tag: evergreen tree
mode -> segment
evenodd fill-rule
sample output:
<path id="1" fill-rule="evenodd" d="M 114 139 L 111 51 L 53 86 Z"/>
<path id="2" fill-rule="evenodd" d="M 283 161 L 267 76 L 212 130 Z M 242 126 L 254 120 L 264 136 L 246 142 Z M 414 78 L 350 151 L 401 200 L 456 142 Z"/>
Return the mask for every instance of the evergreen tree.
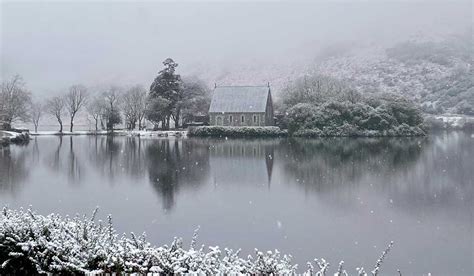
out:
<path id="1" fill-rule="evenodd" d="M 158 116 L 164 129 L 169 129 L 171 117 L 175 120 L 175 126 L 178 126 L 177 122 L 180 120 L 180 114 L 179 107 L 177 108 L 177 104 L 182 98 L 182 83 L 181 76 L 175 73 L 177 65 L 171 58 L 167 58 L 163 63 L 165 68 L 159 72 L 158 76 L 154 80 L 150 87 L 150 102 L 156 99 L 161 98 L 159 106 L 164 109 L 159 111 L 154 111 L 155 115 L 158 112 L 164 116 Z M 161 105 L 166 102 L 166 106 Z M 154 122 L 158 124 L 159 120 Z"/>

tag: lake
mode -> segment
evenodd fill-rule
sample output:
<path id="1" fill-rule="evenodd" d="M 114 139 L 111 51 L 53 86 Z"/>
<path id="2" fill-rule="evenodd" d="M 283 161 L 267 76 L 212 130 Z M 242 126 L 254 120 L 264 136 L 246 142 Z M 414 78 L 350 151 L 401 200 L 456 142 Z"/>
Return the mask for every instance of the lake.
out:
<path id="1" fill-rule="evenodd" d="M 321 257 L 327 258 L 334 270 L 340 260 L 344 260 L 347 271 L 353 274 L 356 267 L 364 266 L 368 272 L 391 240 L 396 242 L 381 270 L 393 276 L 399 268 L 404 275 L 474 275 L 474 232 L 473 228 L 474 196 L 474 135 L 460 132 L 448 132 L 421 138 L 331 138 L 307 140 L 279 139 L 207 139 L 181 138 L 177 139 L 155 138 L 88 136 L 63 137 L 51 136 L 36 137 L 26 146 L 11 146 L 0 150 L 0 204 L 15 208 L 31 206 L 41 214 L 58 213 L 65 215 L 89 214 L 100 205 L 99 217 L 104 220 L 109 213 L 113 215 L 114 224 L 120 232 L 146 232 L 150 242 L 156 245 L 169 244 L 176 235 L 189 242 L 196 227 L 200 226 L 198 243 L 242 250 L 244 257 L 255 249 L 279 251 L 293 256 L 301 272 L 306 268 L 306 262 Z"/>

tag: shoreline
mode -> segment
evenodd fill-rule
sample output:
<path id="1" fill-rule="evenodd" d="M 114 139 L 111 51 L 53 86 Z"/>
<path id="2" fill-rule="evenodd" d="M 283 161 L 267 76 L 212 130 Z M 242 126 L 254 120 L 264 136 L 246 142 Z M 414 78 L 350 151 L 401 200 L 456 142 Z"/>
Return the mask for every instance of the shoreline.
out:
<path id="1" fill-rule="evenodd" d="M 30 132 L 29 134 L 32 136 L 127 136 L 131 137 L 135 136 L 140 137 L 183 137 L 187 136 L 187 130 L 169 130 L 163 131 L 165 130 L 153 131 L 138 131 L 118 130 L 113 132 L 105 131 L 76 131 L 72 132 L 66 131 L 61 132 L 57 131 L 46 131 Z"/>
<path id="2" fill-rule="evenodd" d="M 11 144 L 24 144 L 28 143 L 30 139 L 30 135 L 27 133 L 21 133 L 9 131 L 6 131 L 0 130 L 0 146 L 7 146 Z"/>

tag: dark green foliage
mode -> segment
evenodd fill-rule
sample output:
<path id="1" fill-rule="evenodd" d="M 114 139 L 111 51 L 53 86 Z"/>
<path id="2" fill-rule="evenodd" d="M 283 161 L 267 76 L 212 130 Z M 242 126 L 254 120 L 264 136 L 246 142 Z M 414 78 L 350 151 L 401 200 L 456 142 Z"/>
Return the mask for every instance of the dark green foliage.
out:
<path id="1" fill-rule="evenodd" d="M 289 135 L 314 137 L 327 136 L 406 136 L 425 135 L 422 125 L 423 119 L 420 109 L 411 101 L 401 96 L 388 93 L 375 93 L 362 96 L 347 84 L 332 78 L 319 75 L 309 76 L 304 77 L 287 86 L 282 102 L 284 112 L 286 116 L 282 125 L 288 126 Z"/>
<path id="2" fill-rule="evenodd" d="M 159 72 L 157 77 L 154 80 L 150 87 L 149 101 L 160 99 L 152 102 L 153 106 L 148 106 L 147 109 L 150 110 L 146 113 L 152 115 L 148 119 L 156 124 L 162 122 L 163 129 L 168 129 L 173 111 L 176 107 L 177 103 L 182 97 L 182 83 L 181 76 L 174 73 L 178 64 L 174 62 L 171 58 L 167 58 L 162 64 L 166 67 Z M 159 109 L 156 109 L 158 106 L 163 108 Z"/>
<path id="3" fill-rule="evenodd" d="M 110 109 L 104 114 L 104 118 L 106 122 L 107 131 L 108 130 L 113 130 L 114 126 L 121 123 L 122 121 L 121 115 L 119 110 L 115 109 Z"/>
<path id="4" fill-rule="evenodd" d="M 178 128 L 182 119 L 191 120 L 193 115 L 204 115 L 208 110 L 210 102 L 210 93 L 204 82 L 196 78 L 187 78 L 182 80 L 180 75 L 175 73 L 176 68 L 178 64 L 174 62 L 170 57 L 163 62 L 165 68 L 158 73 L 150 88 L 150 93 L 148 97 L 147 113 L 147 119 L 153 122 L 157 125 L 161 122 L 164 129 L 169 129 L 171 118 L 175 123 L 175 127 Z"/>
<path id="5" fill-rule="evenodd" d="M 197 78 L 189 77 L 191 78 L 183 78 L 183 97 L 177 104 L 181 117 L 186 121 L 193 121 L 194 116 L 199 115 L 207 115 L 209 108 L 211 100 L 210 92 L 208 88 L 205 83 L 201 80 Z"/>
<path id="6" fill-rule="evenodd" d="M 418 67 L 425 68 L 416 76 L 409 77 L 417 77 L 422 88 L 416 100 L 422 103 L 423 112 L 433 114 L 452 113 L 457 114 L 474 115 L 474 76 L 472 66 L 474 58 L 474 44 L 472 38 L 472 32 L 469 31 L 464 34 L 453 36 L 443 41 L 437 42 L 409 42 L 401 43 L 386 51 L 388 57 L 396 61 L 404 63 L 401 67 L 412 68 Z M 418 90 L 414 86 L 412 90 Z"/>
<path id="7" fill-rule="evenodd" d="M 147 104 L 145 113 L 148 120 L 149 120 L 155 123 L 159 123 L 160 121 L 164 121 L 170 112 L 170 108 L 171 102 L 167 99 L 164 98 L 160 96 L 156 97 L 149 97 Z"/>
<path id="8" fill-rule="evenodd" d="M 474 72 L 472 68 L 459 68 L 455 74 L 437 81 L 429 84 L 429 88 L 432 92 L 424 97 L 423 101 L 432 104 L 423 104 L 423 110 L 428 113 L 437 114 L 443 113 L 447 111 L 454 113 L 469 115 L 474 115 Z"/>
<path id="9" fill-rule="evenodd" d="M 181 89 L 181 78 L 179 74 L 175 74 L 175 71 L 178 64 L 174 62 L 170 57 L 163 62 L 163 65 L 166 67 L 162 70 L 161 70 L 151 85 L 150 90 L 150 97 L 156 97 L 160 96 L 167 99 L 171 101 L 177 100 L 179 90 Z"/>
<path id="10" fill-rule="evenodd" d="M 277 127 L 235 127 L 213 126 L 203 126 L 199 127 L 192 127 L 188 129 L 188 136 L 209 137 L 282 137 L 287 135 L 287 131 L 281 129 Z"/>
<path id="11" fill-rule="evenodd" d="M 387 94 L 372 96 L 356 103 L 345 101 L 327 101 L 326 103 L 318 105 L 309 103 L 300 103 L 288 109 L 286 119 L 290 135 L 315 137 L 324 136 L 412 136 L 425 135 L 422 125 L 423 119 L 421 112 L 413 103 L 401 97 Z"/>

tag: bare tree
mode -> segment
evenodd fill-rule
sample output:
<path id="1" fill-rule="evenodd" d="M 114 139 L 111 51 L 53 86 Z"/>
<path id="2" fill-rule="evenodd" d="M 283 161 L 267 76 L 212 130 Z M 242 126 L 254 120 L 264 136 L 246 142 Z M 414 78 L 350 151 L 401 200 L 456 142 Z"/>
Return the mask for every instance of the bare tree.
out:
<path id="1" fill-rule="evenodd" d="M 63 98 L 58 96 L 56 96 L 49 100 L 48 101 L 46 105 L 46 112 L 52 116 L 56 118 L 60 126 L 60 128 L 59 132 L 62 133 L 63 129 L 62 115 L 65 107 L 65 102 Z"/>
<path id="2" fill-rule="evenodd" d="M 28 109 L 31 102 L 31 98 L 30 93 L 26 90 L 25 85 L 21 76 L 15 74 L 11 80 L 2 82 L 1 88 L 0 99 L 0 114 L 3 119 L 2 123 L 6 129 L 10 129 L 13 123 L 17 121 L 27 121 L 29 118 L 29 111 Z"/>
<path id="3" fill-rule="evenodd" d="M 43 112 L 43 106 L 41 103 L 37 102 L 33 102 L 31 105 L 31 117 L 32 123 L 33 123 L 35 128 L 35 132 L 37 132 L 39 124 L 39 122 Z"/>
<path id="4" fill-rule="evenodd" d="M 146 100 L 147 98 L 146 91 L 142 99 L 141 97 L 139 112 L 138 110 L 138 126 L 139 130 L 142 130 L 145 126 L 146 107 Z"/>
<path id="5" fill-rule="evenodd" d="M 86 87 L 82 85 L 74 85 L 69 88 L 69 92 L 66 94 L 65 98 L 65 102 L 66 108 L 70 116 L 70 132 L 72 132 L 73 131 L 74 119 L 78 111 L 86 104 L 87 98 L 88 96 Z"/>
<path id="6" fill-rule="evenodd" d="M 145 115 L 146 91 L 141 85 L 137 85 L 132 87 L 128 91 L 124 93 L 123 98 L 123 112 L 126 122 L 127 128 L 132 130 L 135 129 L 138 120 L 138 126 L 141 130 L 143 120 Z"/>
<path id="7" fill-rule="evenodd" d="M 94 98 L 88 103 L 86 107 L 87 111 L 92 118 L 94 119 L 95 123 L 95 130 L 97 133 L 98 129 L 98 123 L 102 114 L 104 113 L 104 101 L 99 98 Z"/>
<path id="8" fill-rule="evenodd" d="M 352 89 L 348 83 L 332 77 L 323 75 L 316 74 L 312 75 L 304 76 L 291 82 L 287 83 L 287 86 L 283 88 L 281 100 L 286 109 L 299 103 L 309 103 L 318 105 L 326 102 L 331 99 L 336 100 L 343 100 L 357 101 L 357 93 Z"/>

